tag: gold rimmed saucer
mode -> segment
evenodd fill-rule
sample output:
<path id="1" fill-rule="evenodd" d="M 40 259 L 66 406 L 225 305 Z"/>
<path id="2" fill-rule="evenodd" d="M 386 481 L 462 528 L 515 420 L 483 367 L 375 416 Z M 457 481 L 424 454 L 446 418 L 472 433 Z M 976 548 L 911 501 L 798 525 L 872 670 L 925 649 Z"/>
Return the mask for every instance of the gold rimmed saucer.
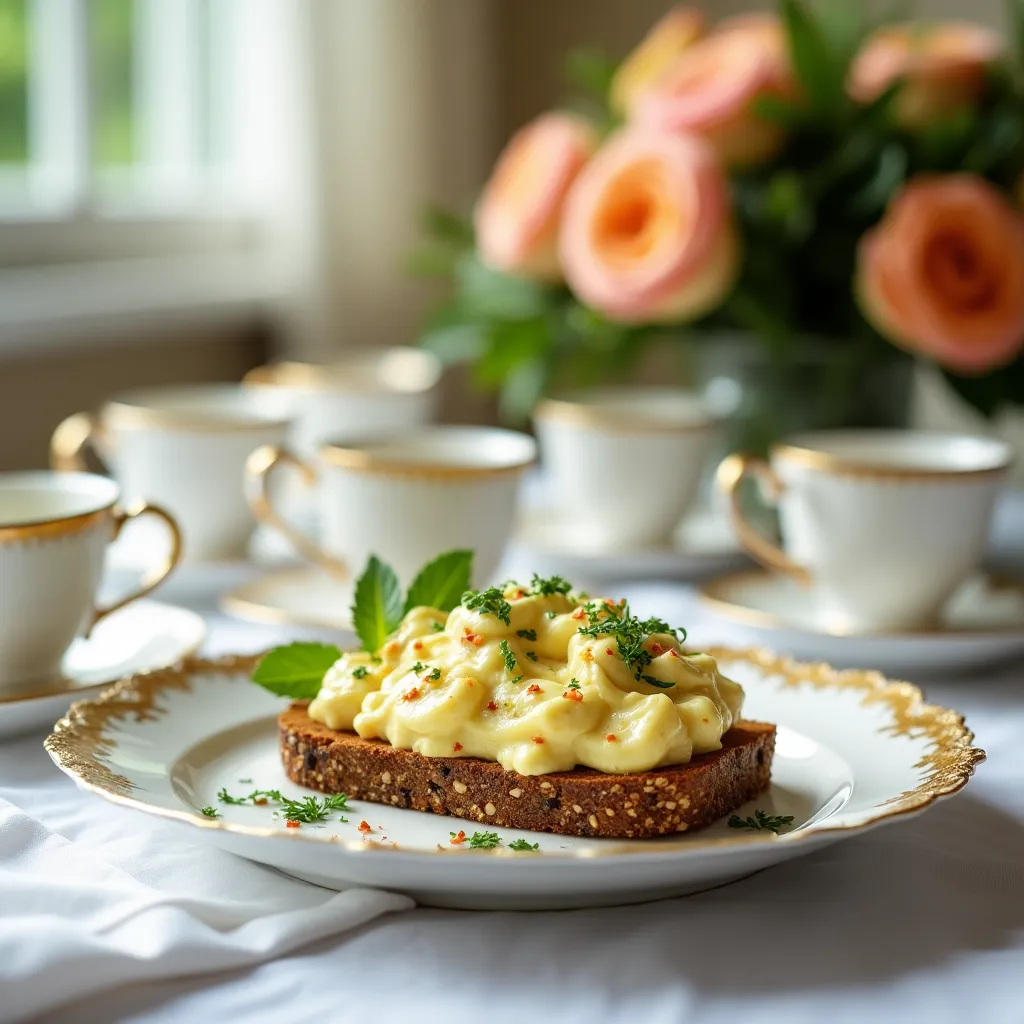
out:
<path id="1" fill-rule="evenodd" d="M 222 611 L 237 618 L 263 624 L 346 630 L 351 628 L 350 608 L 353 598 L 353 581 L 342 582 L 315 566 L 291 566 L 269 572 L 222 595 L 219 604 Z"/>

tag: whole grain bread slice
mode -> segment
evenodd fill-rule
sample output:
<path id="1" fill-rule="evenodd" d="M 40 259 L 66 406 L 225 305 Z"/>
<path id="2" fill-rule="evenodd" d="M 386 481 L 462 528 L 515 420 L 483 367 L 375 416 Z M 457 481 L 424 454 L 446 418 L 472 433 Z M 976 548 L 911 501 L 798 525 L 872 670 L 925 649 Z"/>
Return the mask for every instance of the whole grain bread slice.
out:
<path id="1" fill-rule="evenodd" d="M 356 799 L 462 818 L 484 824 L 570 835 L 628 838 L 647 838 L 706 826 L 768 789 L 775 742 L 774 725 L 742 721 L 724 734 L 721 750 L 695 757 L 687 764 L 660 768 L 642 774 L 612 775 L 585 768 L 539 776 L 524 776 L 504 770 L 498 763 L 474 758 L 432 758 L 393 747 L 388 743 L 330 729 L 310 719 L 302 702 L 294 704 L 279 717 L 280 748 L 286 773 L 296 783 L 328 794 L 343 792 Z"/>

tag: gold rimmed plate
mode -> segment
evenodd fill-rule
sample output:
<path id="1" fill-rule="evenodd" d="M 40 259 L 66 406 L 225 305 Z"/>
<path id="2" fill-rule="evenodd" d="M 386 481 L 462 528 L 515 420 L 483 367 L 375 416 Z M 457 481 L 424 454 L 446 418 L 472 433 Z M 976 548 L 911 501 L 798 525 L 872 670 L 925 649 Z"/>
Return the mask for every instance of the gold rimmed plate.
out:
<path id="1" fill-rule="evenodd" d="M 717 616 L 744 630 L 752 641 L 787 650 L 802 658 L 823 659 L 838 665 L 870 664 L 894 673 L 933 676 L 948 676 L 984 665 L 996 664 L 1024 655 L 1024 584 L 981 573 L 965 582 L 947 604 L 933 628 L 911 631 L 845 633 L 830 628 L 820 621 L 820 607 L 813 588 L 759 569 L 716 577 L 699 586 L 702 604 Z"/>
<path id="2" fill-rule="evenodd" d="M 56 718 L 65 712 L 71 702 L 93 695 L 122 677 L 169 666 L 196 652 L 206 637 L 204 620 L 192 611 L 155 601 L 143 600 L 129 605 L 100 621 L 88 637 L 75 640 L 64 658 L 61 678 L 45 685 L 30 685 L 0 692 L 0 741 L 32 731 L 49 729 Z"/>
<path id="3" fill-rule="evenodd" d="M 461 820 L 353 800 L 344 822 L 334 813 L 325 823 L 289 828 L 270 806 L 232 805 L 218 799 L 220 790 L 241 795 L 254 789 L 278 789 L 294 799 L 309 794 L 286 779 L 279 757 L 276 718 L 285 703 L 249 682 L 255 657 L 189 661 L 178 667 L 124 680 L 95 699 L 75 704 L 45 743 L 52 758 L 79 786 L 114 802 L 194 827 L 196 837 L 323 886 L 369 885 L 408 893 L 424 904 L 473 908 L 552 908 L 620 904 L 688 893 L 719 885 L 924 809 L 964 787 L 983 755 L 959 714 L 925 703 L 917 688 L 865 671 L 838 672 L 822 664 L 806 665 L 759 651 L 714 650 L 723 670 L 746 687 L 745 716 L 779 724 L 771 790 L 738 812 L 745 817 L 756 809 L 793 817 L 792 827 L 778 835 L 731 830 L 723 819 L 704 831 L 652 840 L 627 841 L 531 833 L 479 824 L 501 838 L 497 849 L 477 851 L 451 847 L 448 833 L 470 825 Z M 539 844 L 536 852 L 511 852 L 509 843 L 520 838 Z"/>

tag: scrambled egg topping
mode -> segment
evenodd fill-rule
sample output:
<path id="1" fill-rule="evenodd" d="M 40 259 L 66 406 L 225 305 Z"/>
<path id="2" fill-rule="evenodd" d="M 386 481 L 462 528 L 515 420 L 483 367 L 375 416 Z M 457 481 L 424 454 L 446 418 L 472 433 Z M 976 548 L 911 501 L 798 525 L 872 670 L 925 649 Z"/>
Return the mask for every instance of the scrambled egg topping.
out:
<path id="1" fill-rule="evenodd" d="M 347 730 L 429 756 L 485 758 L 526 776 L 587 766 L 606 773 L 644 772 L 658 766 L 687 763 L 693 755 L 720 749 L 722 735 L 739 716 L 744 693 L 739 685 L 720 675 L 714 658 L 701 654 L 683 656 L 675 633 L 650 631 L 667 624 L 633 618 L 624 602 L 590 601 L 563 592 L 543 593 L 512 585 L 469 596 L 449 614 L 425 606 L 411 610 L 380 652 L 346 652 L 327 673 L 318 696 L 310 703 L 309 716 L 332 729 Z"/>

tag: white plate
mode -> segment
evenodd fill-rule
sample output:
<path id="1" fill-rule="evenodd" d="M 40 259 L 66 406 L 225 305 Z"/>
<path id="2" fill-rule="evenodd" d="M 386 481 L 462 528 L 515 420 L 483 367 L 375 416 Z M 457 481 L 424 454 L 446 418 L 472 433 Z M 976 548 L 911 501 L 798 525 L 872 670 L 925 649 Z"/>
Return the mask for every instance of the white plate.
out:
<path id="1" fill-rule="evenodd" d="M 203 619 L 191 611 L 157 602 L 142 600 L 132 604 L 101 621 L 88 639 L 81 638 L 74 641 L 63 660 L 63 678 L 51 686 L 13 695 L 0 695 L 0 739 L 10 738 L 33 729 L 50 728 L 55 720 L 67 711 L 69 704 L 125 676 L 169 666 L 198 650 L 205 638 L 206 628 Z"/>
<path id="2" fill-rule="evenodd" d="M 743 627 L 754 642 L 793 652 L 796 657 L 825 660 L 838 665 L 868 664 L 898 674 L 945 676 L 983 665 L 991 665 L 1024 654 L 1024 585 L 999 581 L 982 575 L 966 582 L 945 608 L 941 620 L 932 631 L 849 634 L 831 632 L 817 624 L 814 592 L 791 580 L 756 570 L 713 579 L 700 586 L 701 602 L 717 616 Z"/>
<path id="3" fill-rule="evenodd" d="M 633 841 L 574 838 L 496 828 L 504 844 L 496 850 L 469 850 L 449 845 L 449 832 L 470 827 L 462 820 L 353 800 L 347 821 L 287 828 L 269 807 L 225 806 L 216 799 L 218 790 L 278 789 L 293 797 L 309 793 L 286 780 L 277 752 L 276 719 L 283 702 L 249 682 L 254 657 L 191 662 L 179 668 L 125 680 L 95 700 L 76 704 L 45 743 L 53 760 L 82 787 L 115 802 L 193 826 L 195 837 L 329 888 L 360 884 L 407 892 L 422 903 L 454 907 L 531 909 L 622 904 L 683 894 L 722 884 L 924 808 L 965 785 L 983 755 L 957 713 L 924 704 L 917 688 L 867 672 L 838 673 L 824 665 L 802 665 L 762 652 L 714 651 L 724 670 L 747 688 L 746 716 L 779 724 L 778 747 L 770 791 L 738 812 L 744 816 L 756 809 L 795 816 L 792 830 L 779 835 L 730 830 L 724 821 L 692 834 Z M 520 836 L 539 843 L 540 853 L 515 853 L 503 845 Z M 199 809 L 206 805 L 219 807 L 221 819 L 204 818 Z M 357 831 L 362 818 L 374 828 L 370 836 Z"/>
<path id="4" fill-rule="evenodd" d="M 557 572 L 578 583 L 648 579 L 698 579 L 748 563 L 748 559 L 739 548 L 726 517 L 708 512 L 696 513 L 681 524 L 672 546 L 638 549 L 622 548 L 604 549 L 576 525 L 566 520 L 563 514 L 549 508 L 533 508 L 524 513 L 516 539 L 517 547 L 525 553 L 528 562 L 542 572 Z"/>
<path id="5" fill-rule="evenodd" d="M 219 604 L 224 612 L 242 619 L 260 623 L 346 630 L 351 626 L 350 608 L 353 600 L 353 585 L 350 581 L 340 582 L 316 567 L 299 566 L 276 570 L 240 586 L 221 596 Z"/>

